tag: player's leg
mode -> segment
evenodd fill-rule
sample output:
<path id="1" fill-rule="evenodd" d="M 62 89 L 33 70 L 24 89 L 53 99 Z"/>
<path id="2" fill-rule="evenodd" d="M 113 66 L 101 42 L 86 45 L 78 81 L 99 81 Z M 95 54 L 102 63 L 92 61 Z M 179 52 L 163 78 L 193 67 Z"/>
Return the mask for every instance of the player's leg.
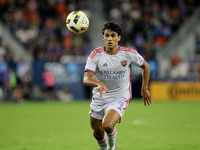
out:
<path id="1" fill-rule="evenodd" d="M 102 126 L 105 131 L 106 131 L 108 139 L 108 149 L 110 150 L 114 150 L 115 148 L 115 143 L 116 139 L 117 131 L 115 127 L 115 125 L 119 120 L 121 117 L 119 113 L 115 110 L 113 109 L 111 109 L 107 111 L 103 119 Z"/>
<path id="2" fill-rule="evenodd" d="M 98 146 L 100 150 L 107 150 L 107 138 L 105 134 L 105 132 L 102 126 L 102 120 L 100 120 L 96 119 L 91 116 L 90 117 L 90 123 L 93 130 L 93 135 L 97 141 Z"/>

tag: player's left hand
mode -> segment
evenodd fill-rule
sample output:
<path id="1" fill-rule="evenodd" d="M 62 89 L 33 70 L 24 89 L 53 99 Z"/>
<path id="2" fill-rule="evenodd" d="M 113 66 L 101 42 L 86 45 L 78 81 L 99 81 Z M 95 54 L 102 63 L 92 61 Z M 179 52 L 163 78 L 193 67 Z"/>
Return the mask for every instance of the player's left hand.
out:
<path id="1" fill-rule="evenodd" d="M 141 92 L 142 98 L 144 101 L 144 103 L 145 107 L 147 103 L 149 106 L 152 102 L 152 99 L 150 93 L 148 89 L 142 89 Z"/>

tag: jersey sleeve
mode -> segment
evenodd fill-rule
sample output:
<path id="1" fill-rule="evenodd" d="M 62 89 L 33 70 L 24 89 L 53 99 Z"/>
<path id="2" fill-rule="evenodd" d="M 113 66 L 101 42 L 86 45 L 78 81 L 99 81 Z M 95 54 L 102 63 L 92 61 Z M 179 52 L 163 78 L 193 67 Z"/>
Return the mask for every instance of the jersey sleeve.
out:
<path id="1" fill-rule="evenodd" d="M 88 57 L 86 63 L 85 68 L 85 72 L 88 71 L 94 73 L 95 73 L 96 68 L 97 64 L 94 58 L 93 60 L 91 57 Z"/>
<path id="2" fill-rule="evenodd" d="M 145 60 L 137 51 L 134 53 L 132 53 L 131 57 L 132 63 L 133 63 L 140 67 L 144 65 Z"/>

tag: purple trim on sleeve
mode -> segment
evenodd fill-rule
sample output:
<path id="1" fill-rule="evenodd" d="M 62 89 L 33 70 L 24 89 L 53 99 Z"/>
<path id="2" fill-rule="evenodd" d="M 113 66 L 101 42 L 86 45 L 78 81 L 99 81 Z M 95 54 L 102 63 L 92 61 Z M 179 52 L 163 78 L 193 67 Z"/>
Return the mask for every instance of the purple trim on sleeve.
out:
<path id="1" fill-rule="evenodd" d="M 145 61 L 145 59 L 143 59 L 143 62 L 141 66 L 139 67 L 142 67 L 144 65 Z"/>
<path id="2" fill-rule="evenodd" d="M 89 69 L 85 69 L 85 72 L 88 72 L 95 73 L 95 71 Z"/>

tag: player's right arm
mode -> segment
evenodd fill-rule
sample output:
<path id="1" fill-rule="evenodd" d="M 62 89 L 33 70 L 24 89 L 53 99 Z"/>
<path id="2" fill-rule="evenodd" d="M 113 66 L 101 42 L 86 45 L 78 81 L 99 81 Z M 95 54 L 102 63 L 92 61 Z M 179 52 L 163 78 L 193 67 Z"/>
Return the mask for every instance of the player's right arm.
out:
<path id="1" fill-rule="evenodd" d="M 100 96 L 101 98 L 103 94 L 103 90 L 105 90 L 105 92 L 109 92 L 107 88 L 103 83 L 98 81 L 94 79 L 94 74 L 91 72 L 87 72 L 87 70 L 84 74 L 83 83 L 88 86 L 95 87 L 97 87 L 99 92 L 100 92 Z"/>

